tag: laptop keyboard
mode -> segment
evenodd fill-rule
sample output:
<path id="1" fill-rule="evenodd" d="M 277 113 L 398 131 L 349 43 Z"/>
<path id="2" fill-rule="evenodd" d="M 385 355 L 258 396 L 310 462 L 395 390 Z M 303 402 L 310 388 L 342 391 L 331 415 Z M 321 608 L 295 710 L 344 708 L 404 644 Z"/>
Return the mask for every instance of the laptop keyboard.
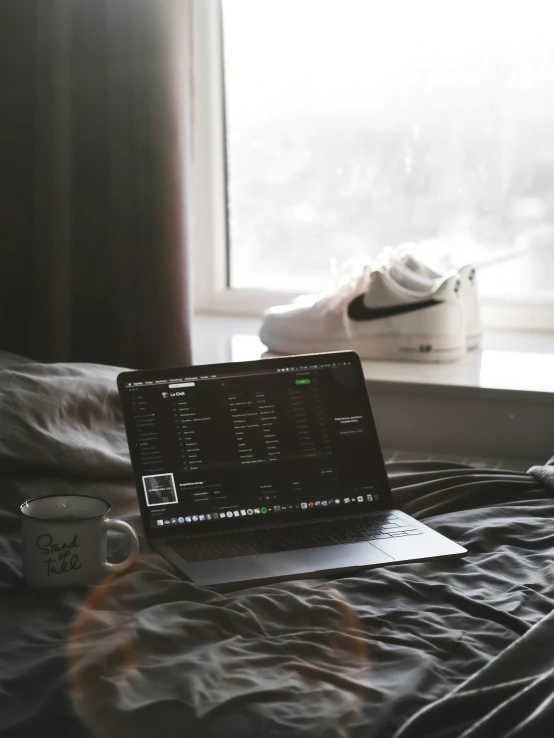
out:
<path id="1" fill-rule="evenodd" d="M 388 513 L 383 515 L 344 519 L 327 522 L 302 523 L 260 530 L 218 534 L 181 542 L 171 542 L 172 548 L 186 561 L 190 563 L 258 554 L 272 553 L 332 545 L 381 540 L 389 538 L 420 535 L 424 532 L 392 514 Z"/>

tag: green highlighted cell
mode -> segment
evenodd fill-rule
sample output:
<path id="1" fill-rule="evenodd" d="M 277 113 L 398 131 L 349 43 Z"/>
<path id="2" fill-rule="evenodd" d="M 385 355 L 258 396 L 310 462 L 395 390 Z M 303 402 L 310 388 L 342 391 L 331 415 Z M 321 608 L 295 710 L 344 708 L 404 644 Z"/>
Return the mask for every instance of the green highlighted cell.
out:
<path id="1" fill-rule="evenodd" d="M 311 384 L 311 379 L 309 378 L 303 378 L 299 379 L 296 379 L 295 381 L 296 385 L 307 385 Z"/>

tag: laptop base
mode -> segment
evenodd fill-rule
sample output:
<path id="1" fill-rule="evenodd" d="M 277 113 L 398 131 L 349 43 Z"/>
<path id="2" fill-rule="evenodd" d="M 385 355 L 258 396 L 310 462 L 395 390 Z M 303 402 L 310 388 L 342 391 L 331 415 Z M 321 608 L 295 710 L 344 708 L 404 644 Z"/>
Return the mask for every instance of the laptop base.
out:
<path id="1" fill-rule="evenodd" d="M 438 557 L 462 557 L 468 551 L 400 510 L 392 510 L 390 513 L 420 530 L 421 535 L 366 542 L 357 542 L 264 554 L 190 563 L 185 561 L 177 552 L 170 542 L 154 542 L 153 547 L 182 573 L 198 585 L 217 588 L 241 585 L 250 586 L 261 583 L 298 578 L 331 575 L 384 565 L 427 560 Z"/>

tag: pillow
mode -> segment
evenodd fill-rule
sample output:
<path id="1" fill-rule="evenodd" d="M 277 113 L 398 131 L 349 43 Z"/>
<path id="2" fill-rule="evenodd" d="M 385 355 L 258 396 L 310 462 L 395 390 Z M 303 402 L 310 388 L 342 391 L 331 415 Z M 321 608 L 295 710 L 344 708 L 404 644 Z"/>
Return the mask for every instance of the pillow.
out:
<path id="1" fill-rule="evenodd" d="M 132 474 L 116 381 L 120 368 L 90 364 L 42 364 L 23 359 L 22 363 L 13 364 L 14 355 L 2 354 L 2 360 L 10 363 L 0 363 L 0 467 L 63 471 L 80 476 L 104 478 L 131 478 Z"/>

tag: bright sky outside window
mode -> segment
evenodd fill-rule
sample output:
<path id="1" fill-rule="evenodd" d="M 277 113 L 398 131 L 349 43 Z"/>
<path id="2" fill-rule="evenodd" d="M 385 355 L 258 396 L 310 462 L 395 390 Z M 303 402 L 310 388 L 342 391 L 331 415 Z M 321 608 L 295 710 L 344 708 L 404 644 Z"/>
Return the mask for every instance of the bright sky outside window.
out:
<path id="1" fill-rule="evenodd" d="M 383 246 L 409 242 L 425 243 L 432 255 L 438 246 L 448 248 L 459 262 L 509 249 L 523 235 L 554 224 L 554 41 L 551 31 L 554 12 L 550 2 L 534 0 L 447 0 L 223 0 L 231 286 L 312 291 L 329 286 L 329 261 L 380 252 Z M 530 256 L 481 272 L 483 293 L 536 298 L 554 296 L 554 237 L 546 234 Z"/>

